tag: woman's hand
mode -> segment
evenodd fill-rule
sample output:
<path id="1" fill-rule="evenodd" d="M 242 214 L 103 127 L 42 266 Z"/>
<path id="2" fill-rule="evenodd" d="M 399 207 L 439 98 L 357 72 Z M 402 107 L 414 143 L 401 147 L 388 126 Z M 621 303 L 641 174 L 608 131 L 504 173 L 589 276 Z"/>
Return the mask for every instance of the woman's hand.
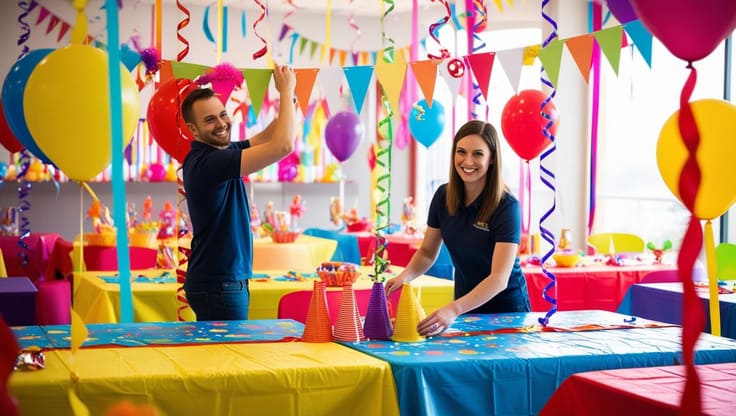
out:
<path id="1" fill-rule="evenodd" d="M 405 278 L 403 276 L 403 272 L 397 276 L 390 279 L 385 282 L 385 291 L 387 299 L 393 292 L 399 290 L 403 286 L 405 282 Z"/>
<path id="2" fill-rule="evenodd" d="M 446 330 L 454 321 L 458 315 L 453 303 L 452 303 L 436 310 L 429 315 L 423 320 L 418 323 L 417 328 L 418 333 L 423 336 L 435 336 L 440 334 Z"/>

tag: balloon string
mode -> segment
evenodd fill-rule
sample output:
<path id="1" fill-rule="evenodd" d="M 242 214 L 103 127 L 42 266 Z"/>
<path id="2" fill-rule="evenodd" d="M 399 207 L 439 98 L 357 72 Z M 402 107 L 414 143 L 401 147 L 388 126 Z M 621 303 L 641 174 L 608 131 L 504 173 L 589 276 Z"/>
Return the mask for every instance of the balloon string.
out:
<path id="1" fill-rule="evenodd" d="M 177 39 L 184 45 L 182 49 L 177 53 L 177 61 L 181 62 L 188 54 L 189 52 L 190 43 L 186 37 L 182 35 L 182 31 L 190 22 L 190 11 L 182 4 L 180 0 L 177 0 L 176 4 L 178 9 L 185 15 L 183 19 L 178 22 L 177 27 Z"/>
<path id="2" fill-rule="evenodd" d="M 375 281 L 384 281 L 383 274 L 388 268 L 391 263 L 384 256 L 388 243 L 385 237 L 385 231 L 389 226 L 390 218 L 391 159 L 393 143 L 393 130 L 390 122 L 393 113 L 387 97 L 384 92 L 382 102 L 386 110 L 386 116 L 380 120 L 378 126 L 380 131 L 382 126 L 386 125 L 386 140 L 382 143 L 378 143 L 379 149 L 376 155 L 376 164 L 383 169 L 383 173 L 376 179 L 376 187 L 380 194 L 381 198 L 376 205 L 377 221 L 374 233 L 377 241 L 377 248 L 373 255 L 374 267 L 374 277 Z"/>
<path id="3" fill-rule="evenodd" d="M 694 353 L 695 345 L 700 334 L 704 330 L 705 322 L 704 314 L 701 302 L 695 290 L 691 275 L 695 263 L 703 245 L 703 237 L 699 219 L 694 215 L 696 198 L 701 179 L 701 173 L 696 156 L 700 140 L 699 133 L 692 110 L 689 102 L 697 80 L 697 72 L 690 61 L 687 67 L 691 70 L 681 93 L 678 120 L 679 128 L 684 144 L 689 152 L 679 179 L 679 191 L 683 204 L 691 211 L 691 216 L 678 257 L 678 267 L 683 285 L 683 315 L 682 334 L 683 356 L 686 368 L 686 381 L 681 403 L 681 413 L 686 414 L 701 414 L 701 402 L 699 380 L 694 364 Z"/>
<path id="4" fill-rule="evenodd" d="M 252 25 L 253 31 L 256 36 L 264 45 L 261 49 L 257 51 L 252 55 L 254 60 L 263 57 L 267 53 L 268 49 L 267 44 L 265 40 L 258 32 L 257 27 L 260 22 L 263 21 L 266 15 L 266 7 L 258 0 L 254 0 L 261 10 L 261 13 Z"/>
<path id="5" fill-rule="evenodd" d="M 547 269 L 545 265 L 547 261 L 554 253 L 556 245 L 556 241 L 554 233 L 547 227 L 546 222 L 549 217 L 555 212 L 556 204 L 556 198 L 552 198 L 552 206 L 540 217 L 540 234 L 542 239 L 549 243 L 549 249 L 542 255 L 541 265 L 543 274 L 550 279 L 549 283 L 543 290 L 542 295 L 544 299 L 552 305 L 544 317 L 539 317 L 539 322 L 543 325 L 547 325 L 551 316 L 557 311 L 557 303 L 556 294 L 557 292 L 555 275 Z M 555 175 L 553 171 L 546 166 L 546 159 L 552 155 L 556 149 L 555 136 L 551 134 L 550 129 L 554 123 L 550 115 L 545 113 L 543 110 L 556 94 L 554 85 L 545 76 L 546 73 L 542 67 L 540 74 L 540 78 L 542 83 L 551 89 L 550 95 L 541 103 L 540 110 L 541 116 L 547 119 L 548 123 L 542 129 L 544 136 L 550 139 L 552 145 L 540 155 L 540 181 L 552 191 L 553 195 L 556 195 L 555 179 Z M 542 48 L 546 47 L 557 35 L 557 24 L 555 20 L 546 14 L 545 9 L 550 0 L 543 0 L 542 5 L 541 12 L 543 19 L 551 25 L 552 29 L 550 35 L 543 41 Z M 554 290 L 554 297 L 547 293 Z"/>
<path id="6" fill-rule="evenodd" d="M 440 47 L 440 55 L 435 55 L 427 52 L 427 57 L 430 59 L 439 60 L 443 60 L 450 57 L 449 50 L 443 46 L 439 39 L 438 34 L 439 29 L 448 22 L 451 16 L 451 9 L 447 1 L 448 0 L 431 0 L 432 2 L 439 1 L 445 8 L 445 15 L 438 21 L 434 23 L 429 25 L 429 34 L 437 43 Z"/>
<path id="7" fill-rule="evenodd" d="M 386 16 L 394 10 L 394 0 L 382 0 L 382 6 L 385 10 L 381 17 L 381 22 L 382 40 L 384 48 L 382 53 L 382 57 L 385 63 L 393 63 L 394 59 L 394 47 L 395 43 L 394 40 L 386 35 L 385 26 L 385 20 Z"/>

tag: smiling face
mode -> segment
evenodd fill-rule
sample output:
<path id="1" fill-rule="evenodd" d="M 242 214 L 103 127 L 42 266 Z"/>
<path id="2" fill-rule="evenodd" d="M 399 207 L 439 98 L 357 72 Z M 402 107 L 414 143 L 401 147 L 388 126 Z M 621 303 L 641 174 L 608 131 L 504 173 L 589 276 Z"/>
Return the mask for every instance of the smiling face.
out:
<path id="1" fill-rule="evenodd" d="M 473 185 L 483 187 L 485 183 L 488 169 L 491 164 L 491 151 L 487 143 L 477 134 L 471 134 L 462 138 L 457 141 L 454 156 L 454 165 L 456 171 L 464 183 L 466 187 Z"/>
<path id="2" fill-rule="evenodd" d="M 193 118 L 193 122 L 187 124 L 193 136 L 197 140 L 215 147 L 227 147 L 230 142 L 230 133 L 232 124 L 229 116 L 224 106 L 218 97 L 212 97 L 195 101 L 192 106 Z"/>

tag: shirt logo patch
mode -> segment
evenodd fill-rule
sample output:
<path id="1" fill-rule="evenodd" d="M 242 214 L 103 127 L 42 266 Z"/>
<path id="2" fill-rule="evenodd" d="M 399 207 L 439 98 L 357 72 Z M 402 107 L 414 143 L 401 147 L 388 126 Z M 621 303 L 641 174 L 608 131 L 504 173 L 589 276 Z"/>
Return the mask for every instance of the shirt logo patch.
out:
<path id="1" fill-rule="evenodd" d="M 489 227 L 487 222 L 482 221 L 478 221 L 472 226 L 475 228 L 484 231 L 489 231 Z"/>

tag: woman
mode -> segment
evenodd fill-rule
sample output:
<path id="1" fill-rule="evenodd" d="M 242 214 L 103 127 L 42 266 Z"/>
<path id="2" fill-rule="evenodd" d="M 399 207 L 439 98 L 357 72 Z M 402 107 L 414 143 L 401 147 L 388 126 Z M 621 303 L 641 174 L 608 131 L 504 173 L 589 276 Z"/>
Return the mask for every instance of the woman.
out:
<path id="1" fill-rule="evenodd" d="M 491 124 L 478 120 L 471 120 L 462 126 L 454 136 L 449 182 L 439 187 L 433 197 L 429 210 L 426 232 L 421 246 L 402 273 L 386 282 L 387 295 L 428 270 L 434 262 L 444 241 L 456 268 L 455 277 L 454 301 L 434 311 L 418 324 L 417 331 L 424 336 L 438 335 L 449 327 L 459 314 L 474 313 L 529 312 L 530 307 L 526 284 L 517 254 L 520 239 L 521 215 L 518 200 L 510 193 L 501 176 L 502 167 L 498 134 Z"/>

